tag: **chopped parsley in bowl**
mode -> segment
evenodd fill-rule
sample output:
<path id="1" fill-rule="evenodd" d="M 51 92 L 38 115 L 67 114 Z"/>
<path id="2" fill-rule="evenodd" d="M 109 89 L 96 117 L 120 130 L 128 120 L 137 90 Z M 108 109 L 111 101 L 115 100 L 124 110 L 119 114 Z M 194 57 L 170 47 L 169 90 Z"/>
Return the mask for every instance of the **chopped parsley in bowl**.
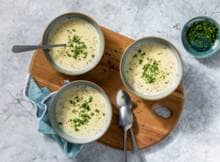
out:
<path id="1" fill-rule="evenodd" d="M 185 48 L 188 52 L 197 58 L 205 58 L 214 54 L 218 52 L 220 48 L 220 35 L 219 26 L 217 22 L 210 18 L 206 17 L 195 17 L 186 23 L 183 29 L 182 34 L 182 41 Z"/>

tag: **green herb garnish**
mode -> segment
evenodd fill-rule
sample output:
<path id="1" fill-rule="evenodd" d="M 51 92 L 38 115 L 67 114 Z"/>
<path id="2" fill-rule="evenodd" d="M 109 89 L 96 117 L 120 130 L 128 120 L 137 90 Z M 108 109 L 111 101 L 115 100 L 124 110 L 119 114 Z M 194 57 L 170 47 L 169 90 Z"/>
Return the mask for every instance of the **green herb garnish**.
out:
<path id="1" fill-rule="evenodd" d="M 148 84 L 154 83 L 158 80 L 164 80 L 169 73 L 167 73 L 159 69 L 159 67 L 160 61 L 153 60 L 152 58 L 148 58 L 148 63 L 143 66 L 142 79 L 144 79 L 146 83 L 150 83 Z"/>
<path id="2" fill-rule="evenodd" d="M 76 126 L 75 131 L 79 131 L 79 130 Z"/>
<path id="3" fill-rule="evenodd" d="M 93 97 L 91 96 L 87 99 L 83 99 L 83 97 L 76 96 L 72 98 L 74 99 L 69 100 L 69 101 L 72 105 L 75 101 L 75 105 L 73 105 L 78 107 L 76 109 L 74 106 L 74 110 L 73 108 L 72 113 L 78 113 L 76 114 L 80 115 L 73 119 L 71 119 L 67 122 L 70 122 L 72 128 L 73 126 L 75 130 L 75 131 L 79 131 L 81 126 L 82 126 L 88 123 L 92 117 L 96 115 L 96 113 L 99 113 L 99 111 L 100 110 L 96 109 L 92 111 L 91 108 L 91 104 L 93 101 Z"/>
<path id="4" fill-rule="evenodd" d="M 80 102 L 80 100 L 79 96 L 76 96 L 74 99 L 77 101 L 75 102 Z"/>
<path id="5" fill-rule="evenodd" d="M 140 55 L 143 56 L 147 53 L 144 52 Z"/>
<path id="6" fill-rule="evenodd" d="M 136 58 L 137 56 L 137 54 L 133 55 L 133 58 Z"/>
<path id="7" fill-rule="evenodd" d="M 197 21 L 199 22 L 194 22 L 188 30 L 187 29 L 186 36 L 187 40 L 190 46 L 198 51 L 205 51 L 209 49 L 213 46 L 214 43 L 217 38 L 218 29 L 215 24 L 212 23 L 208 21 Z"/>
<path id="8" fill-rule="evenodd" d="M 90 110 L 90 107 L 88 102 L 84 102 L 80 107 L 81 108 L 88 111 Z"/>
<path id="9" fill-rule="evenodd" d="M 155 82 L 157 77 L 160 72 L 159 69 L 159 64 L 156 60 L 150 59 L 150 61 L 146 64 L 143 66 L 143 70 L 142 77 L 145 81 L 147 83 L 153 83 Z"/>
<path id="10" fill-rule="evenodd" d="M 72 32 L 71 30 L 67 30 L 68 34 L 68 41 L 66 51 L 66 55 L 69 57 L 74 57 L 72 58 L 77 59 L 79 60 L 83 58 L 86 58 L 88 53 L 87 52 L 87 47 L 85 43 L 81 39 L 78 35 L 74 35 L 73 32 L 75 32 L 75 29 L 72 29 Z"/>
<path id="11" fill-rule="evenodd" d="M 89 100 L 88 102 L 92 102 L 93 100 L 93 96 L 92 98 L 90 95 Z"/>
<path id="12" fill-rule="evenodd" d="M 139 61 L 139 64 L 142 64 L 143 60 L 141 58 Z"/>
<path id="13" fill-rule="evenodd" d="M 72 113 L 77 113 L 78 111 L 74 109 L 73 108 Z"/>
<path id="14" fill-rule="evenodd" d="M 75 105 L 75 102 L 73 100 L 69 100 L 70 103 L 74 105 Z"/>
<path id="15" fill-rule="evenodd" d="M 133 56 L 133 58 L 137 58 L 137 56 L 139 60 L 139 64 L 142 64 L 144 57 L 146 53 L 140 49 L 137 50 L 138 53 L 135 53 Z"/>

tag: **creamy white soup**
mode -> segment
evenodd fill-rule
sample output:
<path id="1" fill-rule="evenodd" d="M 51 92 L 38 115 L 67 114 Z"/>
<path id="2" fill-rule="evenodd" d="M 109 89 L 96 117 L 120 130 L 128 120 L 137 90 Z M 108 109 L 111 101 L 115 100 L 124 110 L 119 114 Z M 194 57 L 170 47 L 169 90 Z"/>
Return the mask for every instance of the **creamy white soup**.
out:
<path id="1" fill-rule="evenodd" d="M 141 46 L 133 51 L 132 52 L 128 57 L 126 61 L 125 62 L 125 76 L 127 81 L 132 88 L 133 89 L 138 92 L 145 95 L 157 95 L 167 90 L 173 83 L 176 79 L 175 79 L 178 74 L 177 69 L 177 61 L 176 57 L 171 49 L 167 46 L 162 44 L 156 43 L 150 43 Z"/>
<path id="2" fill-rule="evenodd" d="M 78 138 L 94 137 L 103 127 L 106 121 L 106 101 L 104 97 L 96 90 L 92 88 L 83 86 L 79 86 L 78 88 L 75 88 L 66 92 L 65 93 L 63 97 L 58 101 L 56 108 L 56 118 L 58 122 L 58 123 L 63 130 L 65 132 L 73 137 Z"/>
<path id="3" fill-rule="evenodd" d="M 87 22 L 87 21 L 80 19 L 73 19 L 60 24 L 59 26 L 53 33 L 49 38 L 49 44 L 61 44 L 63 43 L 68 45 L 64 47 L 51 48 L 50 53 L 51 56 L 55 63 L 56 64 L 64 69 L 75 71 L 84 69 L 97 57 L 99 49 L 100 41 L 99 36 L 94 26 Z"/>

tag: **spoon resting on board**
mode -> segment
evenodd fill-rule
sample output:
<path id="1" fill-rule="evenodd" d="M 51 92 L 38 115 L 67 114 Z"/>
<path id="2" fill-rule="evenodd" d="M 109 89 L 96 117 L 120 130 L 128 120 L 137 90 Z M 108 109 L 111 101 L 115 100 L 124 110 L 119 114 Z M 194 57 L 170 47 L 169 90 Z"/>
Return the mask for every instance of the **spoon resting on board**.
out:
<path id="1" fill-rule="evenodd" d="M 134 119 L 133 118 L 132 107 L 133 107 L 131 99 L 127 92 L 123 91 L 124 90 L 119 90 L 116 97 L 116 102 L 117 106 L 119 109 L 119 123 L 122 128 L 123 126 L 124 132 L 124 162 L 127 162 L 127 131 L 130 131 L 132 143 L 133 143 L 133 149 L 135 156 L 135 162 L 143 162 L 145 161 L 141 154 L 137 144 L 136 139 L 134 133 L 132 129 Z"/>
<path id="2" fill-rule="evenodd" d="M 12 52 L 17 53 L 29 51 L 39 49 L 48 49 L 56 47 L 66 47 L 66 44 L 53 44 L 51 45 L 14 45 L 12 48 Z"/>

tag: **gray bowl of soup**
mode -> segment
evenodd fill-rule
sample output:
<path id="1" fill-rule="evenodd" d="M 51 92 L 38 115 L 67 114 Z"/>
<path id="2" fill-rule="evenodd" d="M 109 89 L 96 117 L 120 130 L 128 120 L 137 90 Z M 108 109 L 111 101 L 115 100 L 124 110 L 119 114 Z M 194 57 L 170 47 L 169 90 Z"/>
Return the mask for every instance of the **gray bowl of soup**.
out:
<path id="1" fill-rule="evenodd" d="M 127 48 L 124 53 L 121 59 L 120 64 L 120 75 L 123 82 L 126 87 L 134 94 L 144 99 L 149 100 L 158 100 L 164 98 L 169 95 L 177 88 L 181 81 L 183 76 L 183 65 L 181 57 L 177 49 L 169 42 L 163 39 L 156 37 L 146 37 L 136 41 Z"/>
<path id="2" fill-rule="evenodd" d="M 97 23 L 91 18 L 83 14 L 79 13 L 67 13 L 56 18 L 49 24 L 44 33 L 43 38 L 42 44 L 66 44 L 66 47 L 60 47 L 52 48 L 48 50 L 44 50 L 47 60 L 52 64 L 55 69 L 62 73 L 69 75 L 78 75 L 86 73 L 92 69 L 98 64 L 102 57 L 104 52 L 104 46 L 105 46 L 103 33 Z"/>
<path id="3" fill-rule="evenodd" d="M 96 84 L 92 82 L 83 80 L 78 80 L 67 84 L 60 89 L 55 95 L 50 105 L 48 110 L 50 123 L 55 131 L 59 135 L 68 141 L 72 143 L 80 143 L 78 144 L 88 143 L 96 140 L 100 138 L 108 129 L 110 125 L 112 116 L 112 110 L 110 102 L 106 94 L 103 89 Z"/>

